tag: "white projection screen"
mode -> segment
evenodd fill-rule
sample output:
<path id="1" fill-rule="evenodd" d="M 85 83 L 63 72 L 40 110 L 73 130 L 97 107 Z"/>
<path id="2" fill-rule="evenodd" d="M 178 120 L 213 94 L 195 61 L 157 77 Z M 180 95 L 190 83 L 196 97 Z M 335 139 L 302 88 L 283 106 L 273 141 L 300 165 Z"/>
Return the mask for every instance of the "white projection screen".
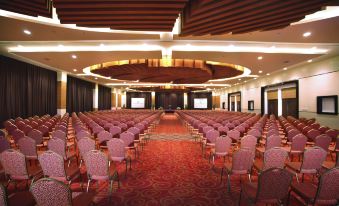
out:
<path id="1" fill-rule="evenodd" d="M 131 98 L 131 108 L 145 108 L 145 98 Z"/>
<path id="2" fill-rule="evenodd" d="M 194 98 L 194 108 L 197 109 L 207 109 L 208 105 L 208 103 L 207 98 Z"/>

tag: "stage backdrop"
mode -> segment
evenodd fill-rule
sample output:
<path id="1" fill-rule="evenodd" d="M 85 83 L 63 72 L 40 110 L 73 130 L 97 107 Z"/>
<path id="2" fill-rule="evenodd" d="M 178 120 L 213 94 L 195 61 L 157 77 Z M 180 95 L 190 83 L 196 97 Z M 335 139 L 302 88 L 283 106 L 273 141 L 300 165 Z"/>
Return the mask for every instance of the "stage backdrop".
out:
<path id="1" fill-rule="evenodd" d="M 18 117 L 27 118 L 36 115 L 40 116 L 46 114 L 55 115 L 57 111 L 56 99 L 57 93 L 57 72 L 49 70 L 40 67 L 3 56 L 0 56 L 0 127 L 2 126 L 2 122 L 8 119 Z"/>
<path id="2" fill-rule="evenodd" d="M 161 107 L 164 109 L 175 109 L 178 107 L 180 107 L 182 109 L 184 109 L 184 94 L 181 92 L 156 92 L 155 95 L 155 107 L 157 110 L 160 106 Z"/>
<path id="3" fill-rule="evenodd" d="M 92 111 L 93 109 L 93 95 L 94 83 L 93 83 L 70 76 L 67 76 L 67 91 L 66 108 L 67 112 L 71 113 L 73 112 L 77 112 Z"/>
<path id="4" fill-rule="evenodd" d="M 188 94 L 188 109 L 195 109 L 194 106 L 194 99 L 197 98 L 207 98 L 207 108 L 205 109 L 212 109 L 212 92 L 203 92 L 205 93 L 199 92 L 194 92 L 196 93 L 191 92 L 189 93 Z"/>
<path id="5" fill-rule="evenodd" d="M 143 109 L 151 109 L 152 103 L 151 96 L 151 92 L 126 92 L 126 107 L 127 109 L 131 109 L 131 99 L 134 98 L 143 98 L 145 99 L 144 104 L 145 108 Z"/>
<path id="6" fill-rule="evenodd" d="M 111 108 L 111 88 L 106 87 L 104 86 L 98 85 L 98 109 L 101 110 L 110 110 Z"/>

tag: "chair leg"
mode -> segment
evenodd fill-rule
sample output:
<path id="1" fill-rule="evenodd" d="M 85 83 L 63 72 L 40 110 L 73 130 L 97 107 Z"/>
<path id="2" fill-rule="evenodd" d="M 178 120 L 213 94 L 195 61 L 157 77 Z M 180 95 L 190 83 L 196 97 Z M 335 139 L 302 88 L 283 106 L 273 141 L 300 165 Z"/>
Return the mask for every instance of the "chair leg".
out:
<path id="1" fill-rule="evenodd" d="M 230 183 L 230 176 L 231 175 L 227 174 L 227 189 L 230 194 L 231 187 L 230 189 L 231 186 Z"/>
<path id="2" fill-rule="evenodd" d="M 86 189 L 87 193 L 89 191 L 89 187 L 91 180 L 92 179 L 89 179 L 87 185 L 87 191 Z"/>
<path id="3" fill-rule="evenodd" d="M 299 180 L 298 175 L 299 174 L 295 173 L 296 179 L 299 184 Z"/>
<path id="4" fill-rule="evenodd" d="M 221 172 L 221 176 L 220 181 L 222 184 L 223 177 L 224 167 L 222 167 Z"/>
<path id="5" fill-rule="evenodd" d="M 240 193 L 238 204 L 238 206 L 242 205 L 241 204 L 242 196 L 242 187 Z"/>
<path id="6" fill-rule="evenodd" d="M 250 183 L 251 181 L 251 174 L 249 172 L 248 177 Z"/>

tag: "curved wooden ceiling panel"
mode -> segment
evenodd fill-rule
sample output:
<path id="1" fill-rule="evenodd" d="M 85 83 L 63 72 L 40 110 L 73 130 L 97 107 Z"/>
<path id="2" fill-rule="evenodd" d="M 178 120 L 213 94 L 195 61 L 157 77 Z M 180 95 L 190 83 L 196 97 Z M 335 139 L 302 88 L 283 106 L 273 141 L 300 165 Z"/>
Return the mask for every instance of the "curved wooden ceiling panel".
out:
<path id="1" fill-rule="evenodd" d="M 230 33 L 235 34 L 246 33 L 256 31 L 264 31 L 278 29 L 288 26 L 292 23 L 301 20 L 307 15 L 323 9 L 321 8 L 328 5 L 339 5 L 338 1 L 324 0 L 297 0 L 289 1 L 273 0 L 267 1 L 247 0 L 241 1 L 233 0 L 211 1 L 198 0 L 196 1 L 190 1 L 185 8 L 182 18 L 181 36 L 194 35 L 217 35 Z"/>
<path id="2" fill-rule="evenodd" d="M 111 29 L 124 30 L 160 31 L 164 31 L 168 32 L 172 31 L 175 22 L 179 15 L 183 10 L 188 0 L 163 0 L 165 1 L 151 0 L 142 1 L 134 0 L 121 1 L 115 0 L 102 0 L 98 1 L 94 0 L 87 0 L 83 1 L 77 0 L 54 0 L 53 4 L 56 10 L 61 23 L 74 24 L 87 27 L 110 27 Z"/>
<path id="3" fill-rule="evenodd" d="M 0 0 L 0 9 L 27 15 L 37 17 L 37 16 L 52 17 L 52 1 L 50 0 Z"/>

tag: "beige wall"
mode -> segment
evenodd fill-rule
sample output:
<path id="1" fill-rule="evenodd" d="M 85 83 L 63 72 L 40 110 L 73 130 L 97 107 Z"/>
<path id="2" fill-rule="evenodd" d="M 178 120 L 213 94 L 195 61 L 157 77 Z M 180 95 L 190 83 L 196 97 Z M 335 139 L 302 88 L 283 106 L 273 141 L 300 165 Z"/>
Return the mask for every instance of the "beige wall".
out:
<path id="1" fill-rule="evenodd" d="M 339 55 L 331 58 L 312 63 L 307 63 L 290 68 L 286 71 L 282 71 L 273 73 L 269 76 L 263 76 L 255 80 L 248 81 L 247 83 L 232 87 L 216 91 L 216 95 L 221 95 L 220 101 L 226 101 L 228 92 L 229 93 L 240 91 L 242 92 L 242 111 L 247 112 L 247 105 L 249 100 L 254 100 L 254 112 L 259 113 L 261 112 L 261 87 L 268 85 L 294 80 L 299 80 L 299 117 L 316 118 L 319 123 L 334 128 L 339 129 L 339 116 L 325 115 L 316 113 L 316 96 L 335 95 L 339 95 Z"/>

